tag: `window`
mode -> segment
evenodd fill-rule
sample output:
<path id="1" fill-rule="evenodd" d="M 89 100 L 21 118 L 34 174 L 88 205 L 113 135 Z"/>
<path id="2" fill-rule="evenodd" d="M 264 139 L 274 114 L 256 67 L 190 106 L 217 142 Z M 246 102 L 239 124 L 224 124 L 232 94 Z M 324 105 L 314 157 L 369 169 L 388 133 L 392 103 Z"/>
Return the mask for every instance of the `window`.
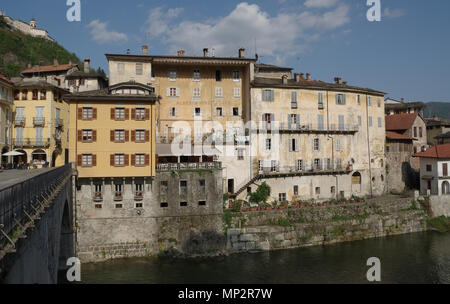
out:
<path id="1" fill-rule="evenodd" d="M 338 158 L 336 161 L 336 168 L 340 170 L 341 168 L 342 170 L 342 159 Z"/>
<path id="2" fill-rule="evenodd" d="M 175 107 L 171 107 L 170 110 L 170 117 L 176 117 L 177 115 L 177 109 Z"/>
<path id="3" fill-rule="evenodd" d="M 176 81 L 177 77 L 177 72 L 175 71 L 169 71 L 169 80 L 172 81 Z"/>
<path id="4" fill-rule="evenodd" d="M 300 115 L 298 114 L 288 114 L 288 126 L 289 130 L 293 130 L 296 129 L 296 130 L 300 129 Z"/>
<path id="5" fill-rule="evenodd" d="M 331 195 L 332 194 L 335 194 L 336 190 L 335 191 L 335 186 L 332 186 L 330 190 Z"/>
<path id="6" fill-rule="evenodd" d="M 136 130 L 135 135 L 135 142 L 145 142 L 145 130 Z"/>
<path id="7" fill-rule="evenodd" d="M 115 113 L 115 120 L 125 120 L 125 108 L 115 108 L 114 115 Z"/>
<path id="8" fill-rule="evenodd" d="M 367 96 L 367 100 L 368 106 L 372 106 L 372 97 L 371 96 Z"/>
<path id="9" fill-rule="evenodd" d="M 324 130 L 324 116 L 322 114 L 318 114 L 318 130 Z"/>
<path id="10" fill-rule="evenodd" d="M 426 166 L 426 170 L 427 172 L 431 172 L 432 170 L 432 165 L 431 164 L 427 164 Z"/>
<path id="11" fill-rule="evenodd" d="M 92 142 L 93 140 L 93 134 L 92 130 L 82 130 L 82 141 L 85 142 Z"/>
<path id="12" fill-rule="evenodd" d="M 168 193 L 168 181 L 161 181 L 160 184 L 160 194 L 163 195 L 167 195 Z"/>
<path id="13" fill-rule="evenodd" d="M 326 158 L 326 170 L 330 170 L 334 169 L 332 167 L 332 160 L 330 158 Z"/>
<path id="14" fill-rule="evenodd" d="M 419 137 L 421 137 L 422 139 L 423 135 L 423 131 L 422 127 L 419 127 Z"/>
<path id="15" fill-rule="evenodd" d="M 294 195 L 297 196 L 298 194 L 298 185 L 294 185 L 293 190 Z"/>
<path id="16" fill-rule="evenodd" d="M 114 141 L 117 142 L 125 142 L 125 130 L 115 130 L 114 133 Z"/>
<path id="17" fill-rule="evenodd" d="M 244 160 L 244 149 L 237 149 L 237 155 L 238 153 L 237 158 L 239 160 Z"/>
<path id="18" fill-rule="evenodd" d="M 319 159 L 314 159 L 314 170 L 319 170 L 323 169 L 321 167 L 321 160 Z"/>
<path id="19" fill-rule="evenodd" d="M 286 193 L 279 193 L 279 202 L 286 202 Z"/>
<path id="20" fill-rule="evenodd" d="M 273 102 L 274 100 L 274 91 L 269 89 L 266 89 L 262 90 L 262 101 L 267 102 Z"/>
<path id="21" fill-rule="evenodd" d="M 223 116 L 223 108 L 221 107 L 217 107 L 216 110 L 216 116 L 221 117 Z"/>
<path id="22" fill-rule="evenodd" d="M 200 81 L 201 77 L 200 70 L 194 70 L 193 73 L 193 80 L 196 81 Z"/>
<path id="23" fill-rule="evenodd" d="M 168 207 L 168 203 L 166 202 L 162 202 L 161 204 L 160 202 L 160 207 L 163 208 L 167 208 Z"/>
<path id="24" fill-rule="evenodd" d="M 233 87 L 233 97 L 235 98 L 239 98 L 241 95 L 240 91 L 241 93 L 241 91 L 239 87 L 235 87 L 234 89 Z"/>
<path id="25" fill-rule="evenodd" d="M 199 188 L 200 194 L 201 194 L 205 195 L 206 193 L 206 181 L 204 179 L 200 179 L 202 180 L 199 180 Z"/>
<path id="26" fill-rule="evenodd" d="M 146 113 L 145 108 L 136 108 L 135 113 L 135 119 L 138 120 L 145 120 L 146 118 Z"/>
<path id="27" fill-rule="evenodd" d="M 361 126 L 362 126 L 362 117 L 360 116 L 358 116 L 358 125 Z"/>
<path id="28" fill-rule="evenodd" d="M 373 125 L 372 116 L 369 116 L 369 127 L 372 127 Z"/>
<path id="29" fill-rule="evenodd" d="M 336 94 L 336 104 L 341 105 L 345 105 L 346 103 L 346 95 L 344 94 Z"/>
<path id="30" fill-rule="evenodd" d="M 44 89 L 40 91 L 41 95 L 40 93 L 40 100 L 46 100 L 46 95 L 47 93 L 45 89 Z"/>
<path id="31" fill-rule="evenodd" d="M 93 108 L 87 107 L 83 107 L 82 110 L 82 119 L 85 120 L 92 120 L 93 118 Z"/>
<path id="32" fill-rule="evenodd" d="M 232 111 L 233 116 L 239 116 L 239 108 L 238 107 L 234 107 L 233 106 Z"/>
<path id="33" fill-rule="evenodd" d="M 145 154 L 136 154 L 135 157 L 135 166 L 145 166 Z"/>
<path id="34" fill-rule="evenodd" d="M 114 165 L 117 166 L 124 166 L 125 164 L 125 155 L 123 154 L 115 154 L 114 157 Z"/>
<path id="35" fill-rule="evenodd" d="M 199 117 L 202 115 L 201 112 L 201 108 L 197 108 L 199 107 L 195 108 L 194 109 L 194 116 Z"/>
<path id="36" fill-rule="evenodd" d="M 291 91 L 291 105 L 294 104 L 296 105 L 297 103 L 297 91 Z"/>
<path id="37" fill-rule="evenodd" d="M 215 90 L 215 97 L 219 98 L 223 97 L 223 89 L 220 87 L 216 87 Z"/>
<path id="38" fill-rule="evenodd" d="M 381 106 L 381 102 L 379 96 L 377 99 L 377 107 L 380 108 Z"/>
<path id="39" fill-rule="evenodd" d="M 171 97 L 177 97 L 178 95 L 178 89 L 174 87 L 172 87 L 168 89 L 168 96 Z"/>
<path id="40" fill-rule="evenodd" d="M 289 150 L 290 152 L 294 152 L 298 151 L 297 139 L 296 138 L 293 138 L 289 139 Z"/>
<path id="41" fill-rule="evenodd" d="M 382 125 L 382 118 L 380 117 L 378 117 L 378 127 L 380 127 L 381 129 Z"/>
<path id="42" fill-rule="evenodd" d="M 199 201 L 198 204 L 200 206 L 206 206 L 206 201 Z"/>
<path id="43" fill-rule="evenodd" d="M 316 195 L 320 195 L 320 187 L 316 187 L 315 189 L 315 193 Z"/>
<path id="44" fill-rule="evenodd" d="M 28 94 L 28 90 L 22 90 L 22 99 L 20 100 L 27 100 Z"/>
<path id="45" fill-rule="evenodd" d="M 357 98 L 357 104 L 360 105 L 361 105 L 361 97 L 358 93 Z"/>
<path id="46" fill-rule="evenodd" d="M 38 89 L 37 91 L 36 89 L 32 91 L 32 100 L 38 100 Z"/>
<path id="47" fill-rule="evenodd" d="M 415 127 L 413 128 L 414 132 L 414 137 L 417 137 L 417 127 Z"/>
<path id="48" fill-rule="evenodd" d="M 143 75 L 143 64 L 141 63 L 136 63 L 136 75 Z"/>
<path id="49" fill-rule="evenodd" d="M 200 100 L 201 94 L 201 89 L 199 88 L 193 88 L 193 99 L 196 100 Z"/>
<path id="50" fill-rule="evenodd" d="M 341 130 L 345 130 L 345 119 L 344 115 L 338 115 L 338 129 Z"/>
<path id="51" fill-rule="evenodd" d="M 275 160 L 272 160 L 271 163 L 271 172 L 277 172 L 279 168 L 279 161 Z"/>
<path id="52" fill-rule="evenodd" d="M 313 138 L 313 151 L 320 151 L 320 140 L 319 138 L 315 138 L 314 140 Z"/>
<path id="53" fill-rule="evenodd" d="M 183 207 L 187 207 L 188 205 L 188 203 L 186 202 L 180 202 L 180 206 Z"/>
<path id="54" fill-rule="evenodd" d="M 266 139 L 265 144 L 265 150 L 267 151 L 271 151 L 271 139 Z"/>
<path id="55" fill-rule="evenodd" d="M 82 167 L 91 167 L 93 163 L 92 162 L 92 154 L 83 154 L 82 157 Z"/>
<path id="56" fill-rule="evenodd" d="M 125 68 L 124 63 L 118 63 L 117 67 L 119 75 L 123 75 L 125 72 Z"/>
<path id="57" fill-rule="evenodd" d="M 299 171 L 303 171 L 304 169 L 304 164 L 303 160 L 297 160 L 296 163 L 296 170 Z"/>
<path id="58" fill-rule="evenodd" d="M 336 140 L 336 150 L 337 152 L 341 152 L 341 141 L 338 137 Z"/>
<path id="59" fill-rule="evenodd" d="M 319 110 L 324 109 L 323 98 L 323 92 L 319 92 L 318 95 L 318 108 Z"/>
<path id="60" fill-rule="evenodd" d="M 232 73 L 233 81 L 237 82 L 240 81 L 240 71 L 233 71 Z"/>
<path id="61" fill-rule="evenodd" d="M 187 195 L 187 181 L 180 181 L 179 194 L 182 195 Z"/>
<path id="62" fill-rule="evenodd" d="M 218 82 L 222 81 L 222 71 L 218 70 L 216 70 L 216 81 Z"/>

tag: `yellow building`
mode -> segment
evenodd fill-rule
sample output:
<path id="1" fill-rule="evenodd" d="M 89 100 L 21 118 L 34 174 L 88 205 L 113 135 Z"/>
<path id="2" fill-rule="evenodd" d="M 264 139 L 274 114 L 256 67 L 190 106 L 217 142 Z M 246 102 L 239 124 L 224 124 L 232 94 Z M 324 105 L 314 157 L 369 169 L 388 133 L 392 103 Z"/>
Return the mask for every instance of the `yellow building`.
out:
<path id="1" fill-rule="evenodd" d="M 8 152 L 12 150 L 11 133 L 11 126 L 13 107 L 13 83 L 7 78 L 0 73 L 0 153 L 3 154 Z M 10 159 L 7 157 L 1 157 L 0 166 L 9 163 Z"/>
<path id="2" fill-rule="evenodd" d="M 114 85 L 104 89 L 79 93 L 65 96 L 65 100 L 70 103 L 70 135 L 73 139 L 70 143 L 70 162 L 76 162 L 79 182 L 95 185 L 94 194 L 98 192 L 103 193 L 105 183 L 110 184 L 114 191 L 122 193 L 124 184 L 128 184 L 128 179 L 132 179 L 132 183 L 136 185 L 135 179 L 141 180 L 138 185 L 142 188 L 146 178 L 155 176 L 155 112 L 155 103 L 157 98 L 152 87 L 137 83 L 133 81 Z"/>
<path id="3" fill-rule="evenodd" d="M 14 119 L 13 142 L 14 151 L 15 150 L 25 154 L 16 158 L 15 162 L 22 163 L 29 163 L 38 167 L 48 165 L 53 167 L 57 166 L 61 166 L 68 163 L 68 141 L 69 141 L 67 129 L 69 121 L 69 108 L 67 103 L 63 101 L 62 97 L 67 91 L 42 80 L 25 79 L 15 83 L 14 100 Z"/>

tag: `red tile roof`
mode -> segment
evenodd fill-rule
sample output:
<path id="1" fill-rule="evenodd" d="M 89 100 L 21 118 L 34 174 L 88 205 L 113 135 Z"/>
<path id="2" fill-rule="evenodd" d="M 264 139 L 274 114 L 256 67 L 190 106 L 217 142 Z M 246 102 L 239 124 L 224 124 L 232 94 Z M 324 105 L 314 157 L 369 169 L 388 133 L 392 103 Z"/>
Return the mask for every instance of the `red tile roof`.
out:
<path id="1" fill-rule="evenodd" d="M 400 133 L 392 131 L 386 131 L 386 136 L 388 139 L 399 140 L 413 140 L 413 138 L 404 133 Z"/>
<path id="2" fill-rule="evenodd" d="M 42 72 L 51 72 L 66 71 L 76 66 L 75 64 L 60 64 L 62 65 L 58 65 L 40 66 L 39 71 L 38 70 L 38 66 L 35 66 L 29 69 L 24 70 L 20 73 L 24 74 Z"/>
<path id="3" fill-rule="evenodd" d="M 386 130 L 392 131 L 403 130 L 407 130 L 411 128 L 415 120 L 418 115 L 418 113 L 406 113 L 408 114 L 403 114 L 387 115 L 385 121 L 386 126 Z"/>
<path id="4" fill-rule="evenodd" d="M 433 158 L 442 159 L 450 159 L 450 144 L 442 144 L 444 145 L 439 145 L 433 146 L 429 148 L 424 152 L 420 152 L 413 155 L 413 157 Z"/>
<path id="5" fill-rule="evenodd" d="M 8 84 L 12 86 L 15 84 L 8 78 L 2 74 L 0 72 L 0 80 L 3 81 Z"/>

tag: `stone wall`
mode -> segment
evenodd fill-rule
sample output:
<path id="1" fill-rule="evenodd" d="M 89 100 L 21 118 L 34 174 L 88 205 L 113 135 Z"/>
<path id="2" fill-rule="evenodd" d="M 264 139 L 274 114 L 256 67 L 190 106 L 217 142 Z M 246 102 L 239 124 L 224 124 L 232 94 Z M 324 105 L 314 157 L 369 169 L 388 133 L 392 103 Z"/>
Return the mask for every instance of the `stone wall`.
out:
<path id="1" fill-rule="evenodd" d="M 430 196 L 430 204 L 432 215 L 433 217 L 437 217 L 442 216 L 450 217 L 450 196 L 440 196 L 432 195 L 434 196 Z"/>
<path id="2" fill-rule="evenodd" d="M 418 189 L 420 186 L 419 180 L 420 176 L 418 171 L 414 170 L 411 165 L 412 152 L 387 152 L 386 155 L 387 179 L 386 183 L 388 192 L 394 191 L 397 192 L 403 192 L 406 188 L 411 189 Z"/>
<path id="3" fill-rule="evenodd" d="M 227 248 L 229 252 L 261 251 L 330 244 L 339 242 L 359 240 L 378 237 L 423 231 L 427 230 L 426 213 L 422 210 L 411 210 L 411 198 L 405 198 L 386 203 L 374 201 L 369 203 L 346 205 L 330 207 L 320 207 L 286 210 L 268 211 L 247 213 L 232 219 L 230 227 L 240 227 L 227 229 Z"/>

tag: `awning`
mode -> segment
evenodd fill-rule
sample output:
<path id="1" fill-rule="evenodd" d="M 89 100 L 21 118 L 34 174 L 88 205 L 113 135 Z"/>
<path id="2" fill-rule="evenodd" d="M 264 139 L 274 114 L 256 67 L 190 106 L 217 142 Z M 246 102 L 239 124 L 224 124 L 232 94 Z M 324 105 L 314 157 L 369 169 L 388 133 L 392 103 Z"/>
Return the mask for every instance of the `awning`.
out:
<path id="1" fill-rule="evenodd" d="M 12 151 L 2 154 L 2 156 L 18 156 L 25 155 L 24 153 L 16 151 Z"/>

